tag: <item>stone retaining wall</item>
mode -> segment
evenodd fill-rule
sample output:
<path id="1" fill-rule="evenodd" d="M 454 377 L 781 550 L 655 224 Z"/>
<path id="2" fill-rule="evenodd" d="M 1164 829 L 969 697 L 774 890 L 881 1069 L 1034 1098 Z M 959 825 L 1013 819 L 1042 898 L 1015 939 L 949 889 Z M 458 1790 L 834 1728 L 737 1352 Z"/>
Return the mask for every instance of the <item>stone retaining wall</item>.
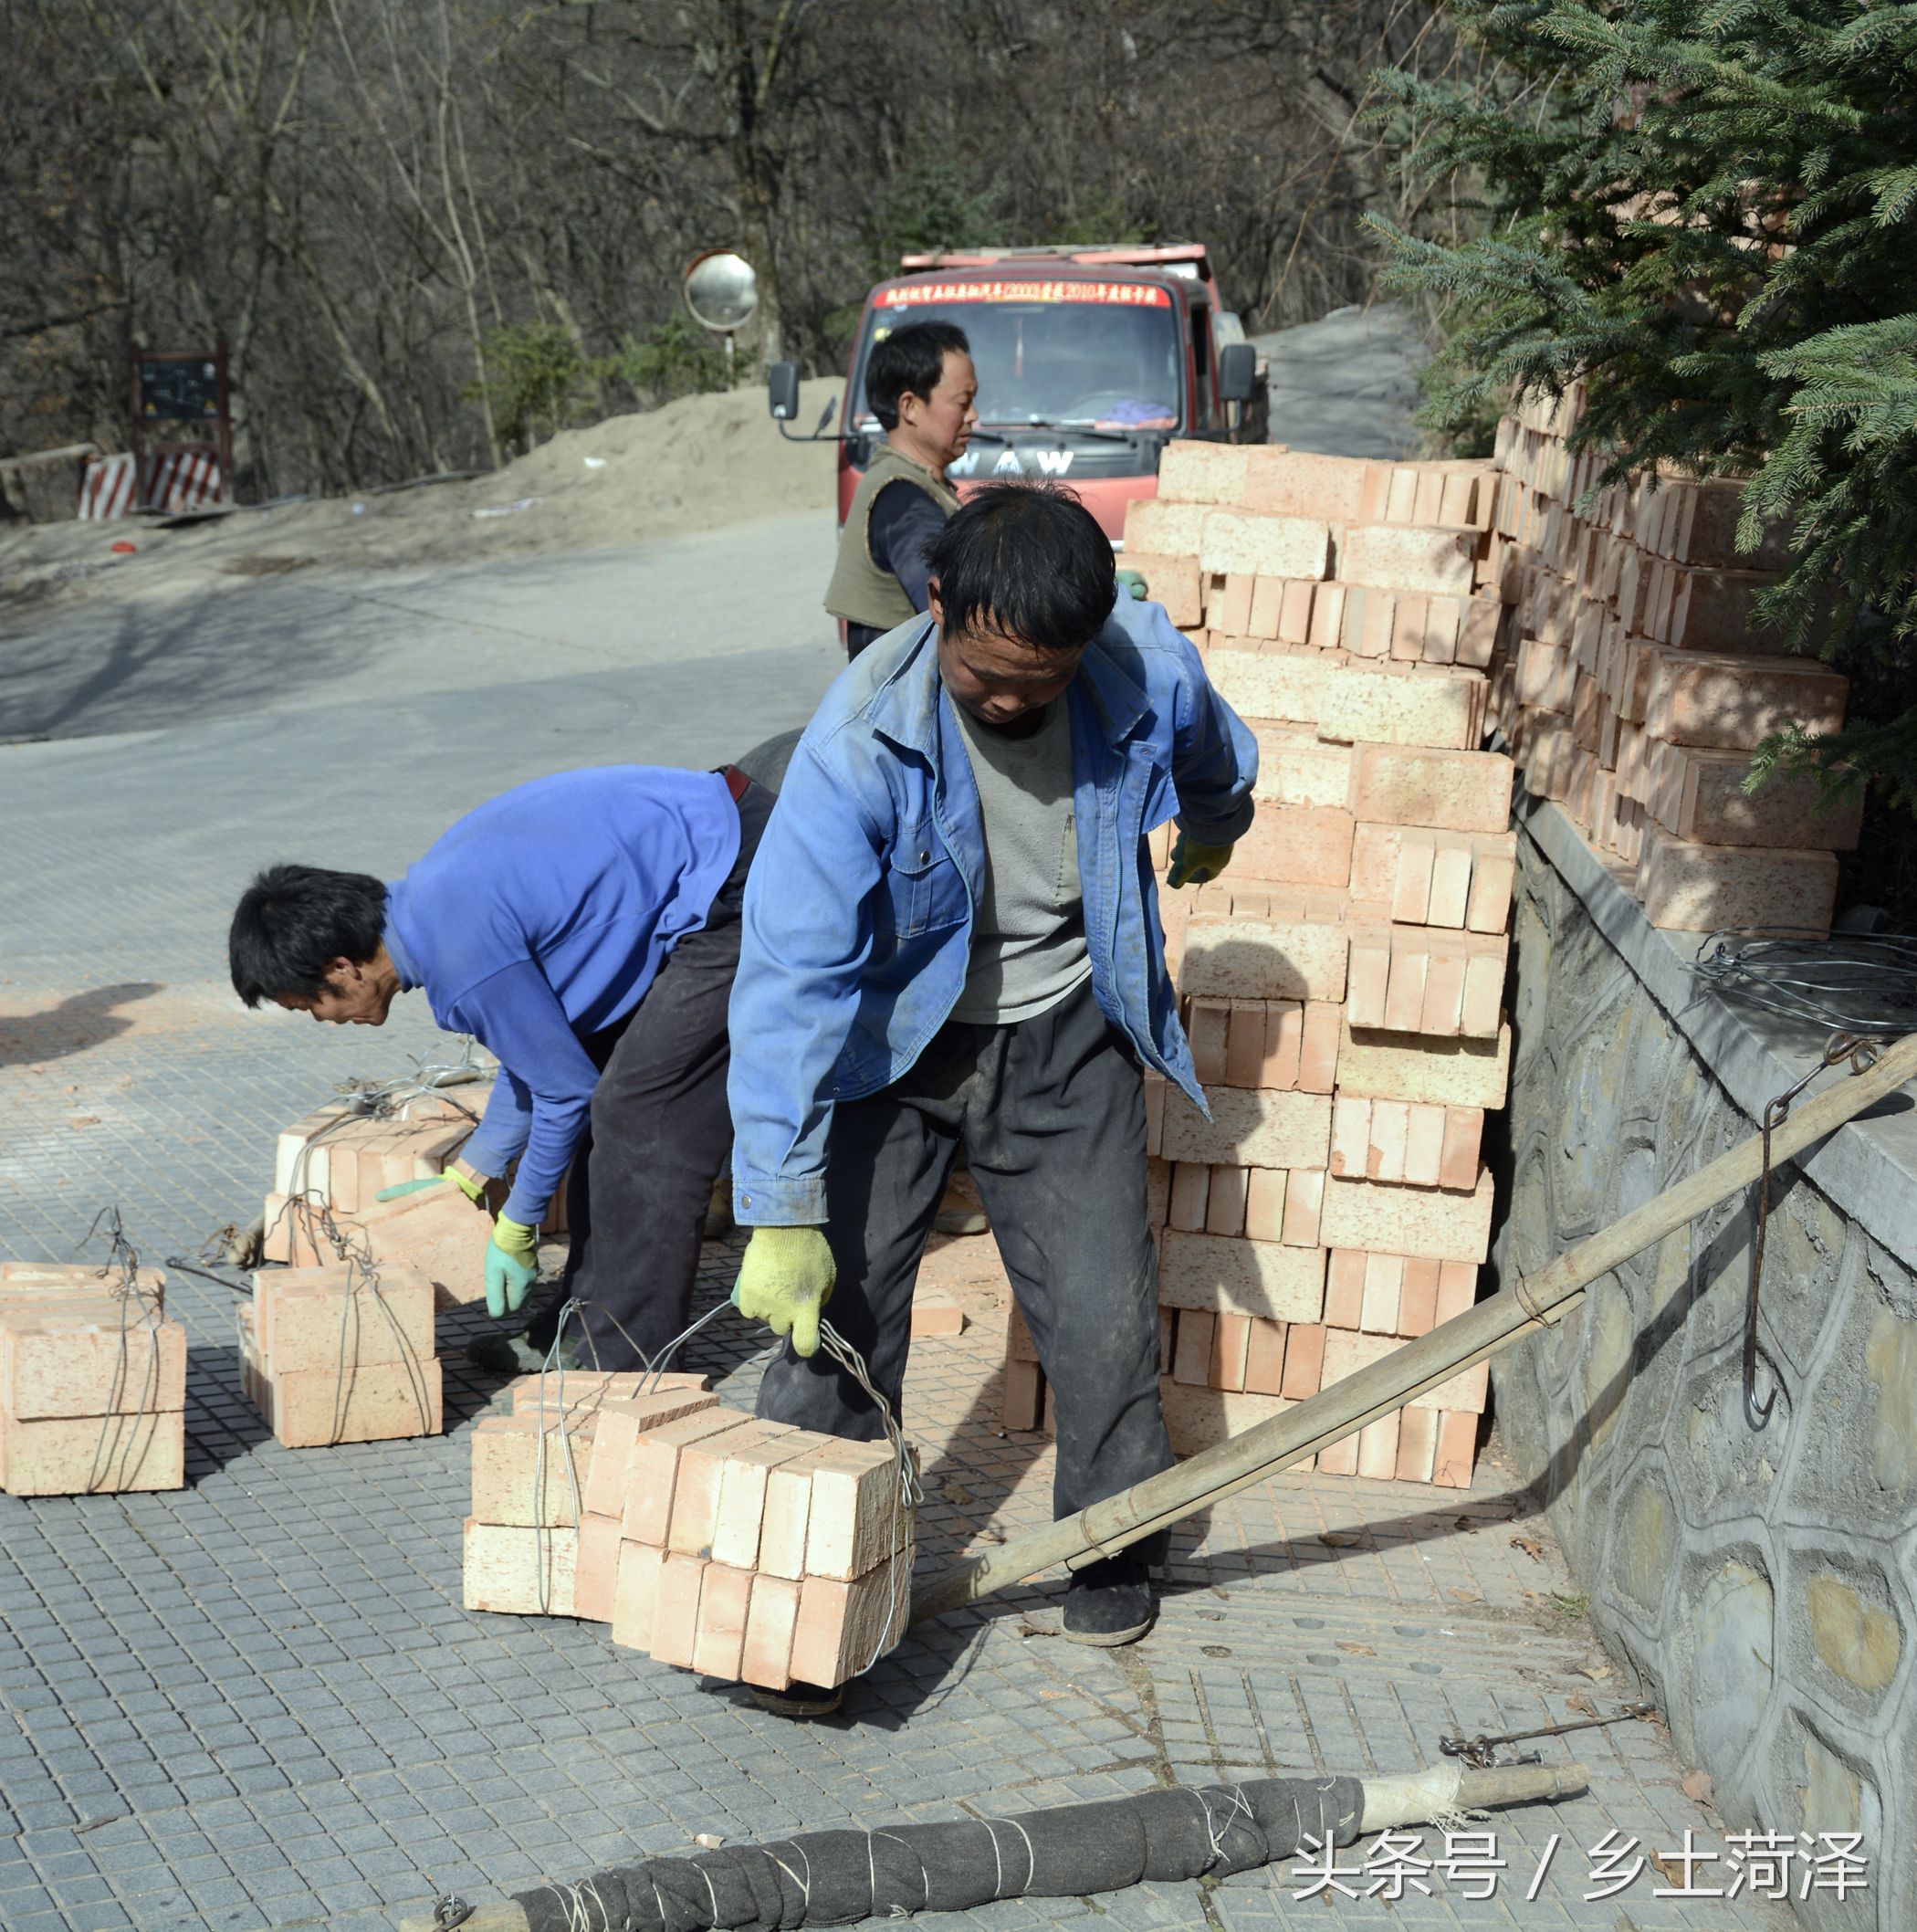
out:
<path id="1" fill-rule="evenodd" d="M 1744 1418 L 1740 1366 L 1753 1198 L 1729 1202 L 1599 1284 L 1562 1325 L 1493 1362 L 1498 1426 L 1522 1475 L 1537 1482 L 1605 1639 L 1652 1687 L 1686 1762 L 1708 1769 L 1727 1826 L 1784 1832 L 1861 1830 L 1872 1889 L 1841 1903 L 1818 1895 L 1797 1907 L 1809 1926 L 1905 1932 L 1917 1924 L 1917 1120 L 1908 1110 L 1842 1132 L 1776 1180 L 1764 1288 L 1760 1389 L 1783 1384 L 1766 1427 L 1755 1431 Z M 1502 1282 L 1537 1267 L 1753 1132 L 1763 1100 L 1801 1075 L 1822 1043 L 1748 1023 L 1687 974 L 1694 941 L 1655 932 L 1554 805 L 1522 807 L 1509 1146 L 1502 1174 L 1510 1204 L 1493 1260 Z"/>

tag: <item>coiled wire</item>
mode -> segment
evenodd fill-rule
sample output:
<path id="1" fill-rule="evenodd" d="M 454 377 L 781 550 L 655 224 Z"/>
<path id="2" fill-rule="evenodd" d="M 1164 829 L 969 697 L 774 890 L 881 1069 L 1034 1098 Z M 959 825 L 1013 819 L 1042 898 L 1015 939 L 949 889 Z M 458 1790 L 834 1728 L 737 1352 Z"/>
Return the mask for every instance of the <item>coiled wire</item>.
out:
<path id="1" fill-rule="evenodd" d="M 1823 1032 L 1878 1040 L 1917 1031 L 1917 939 L 1899 935 L 1756 936 L 1722 930 L 1706 935 L 1690 969 L 1696 978 L 1724 996 Z"/>

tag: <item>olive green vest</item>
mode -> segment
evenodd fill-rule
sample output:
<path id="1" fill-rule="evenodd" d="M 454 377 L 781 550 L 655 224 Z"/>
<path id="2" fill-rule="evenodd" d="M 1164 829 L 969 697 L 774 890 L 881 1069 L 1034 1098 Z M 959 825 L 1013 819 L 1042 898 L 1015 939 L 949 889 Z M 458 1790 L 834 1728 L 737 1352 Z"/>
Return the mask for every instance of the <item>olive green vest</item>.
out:
<path id="1" fill-rule="evenodd" d="M 909 621 L 917 614 L 897 578 L 874 563 L 869 548 L 869 522 L 874 501 L 886 484 L 901 480 L 913 484 L 933 498 L 949 517 L 960 505 L 952 487 L 888 445 L 882 445 L 856 488 L 841 536 L 835 567 L 827 590 L 825 607 L 833 616 L 885 631 Z"/>

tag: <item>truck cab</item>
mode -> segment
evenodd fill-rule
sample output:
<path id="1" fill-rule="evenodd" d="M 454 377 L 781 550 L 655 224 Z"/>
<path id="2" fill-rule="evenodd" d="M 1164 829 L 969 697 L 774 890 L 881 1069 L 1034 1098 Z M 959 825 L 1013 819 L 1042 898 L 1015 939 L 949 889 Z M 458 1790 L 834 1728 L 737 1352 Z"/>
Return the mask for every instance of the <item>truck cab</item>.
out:
<path id="1" fill-rule="evenodd" d="M 864 398 L 864 370 L 874 345 L 894 329 L 928 320 L 948 320 L 965 330 L 977 368 L 979 426 L 966 453 L 948 473 L 961 495 L 988 482 L 1052 478 L 1070 485 L 1120 549 L 1127 501 L 1156 494 L 1159 457 L 1169 439 L 1262 440 L 1262 382 L 1238 319 L 1223 308 L 1205 248 L 1195 244 L 1074 249 L 995 248 L 907 256 L 900 275 L 872 289 L 865 300 L 850 362 L 839 446 L 837 511 L 842 527 L 854 490 L 884 434 Z"/>

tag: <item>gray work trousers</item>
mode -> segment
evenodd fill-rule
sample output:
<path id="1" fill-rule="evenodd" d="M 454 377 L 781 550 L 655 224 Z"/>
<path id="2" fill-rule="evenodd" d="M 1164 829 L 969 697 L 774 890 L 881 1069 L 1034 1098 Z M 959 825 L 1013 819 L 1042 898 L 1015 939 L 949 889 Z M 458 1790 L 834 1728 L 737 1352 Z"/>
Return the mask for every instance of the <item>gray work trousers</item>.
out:
<path id="1" fill-rule="evenodd" d="M 1054 1512 L 1062 1517 L 1160 1472 L 1172 1462 L 1159 1396 L 1156 1254 L 1148 1235 L 1142 1076 L 1134 1053 L 1102 1013 L 1088 982 L 1047 1013 L 1013 1025 L 946 1024 L 906 1075 L 874 1097 L 836 1106 L 828 1141 L 828 1230 L 838 1275 L 825 1317 L 865 1358 L 875 1382 L 897 1412 L 909 1349 L 910 1306 L 920 1259 L 961 1140 L 1011 1283 L 1052 1387 L 1058 1430 Z M 874 1440 L 884 1427 L 870 1400 L 823 1352 L 805 1360 L 787 1348 L 765 1372 L 757 1409 L 761 1416 L 846 1438 Z M 1163 1549 L 1146 1545 L 1139 1553 L 1158 1560 Z"/>

